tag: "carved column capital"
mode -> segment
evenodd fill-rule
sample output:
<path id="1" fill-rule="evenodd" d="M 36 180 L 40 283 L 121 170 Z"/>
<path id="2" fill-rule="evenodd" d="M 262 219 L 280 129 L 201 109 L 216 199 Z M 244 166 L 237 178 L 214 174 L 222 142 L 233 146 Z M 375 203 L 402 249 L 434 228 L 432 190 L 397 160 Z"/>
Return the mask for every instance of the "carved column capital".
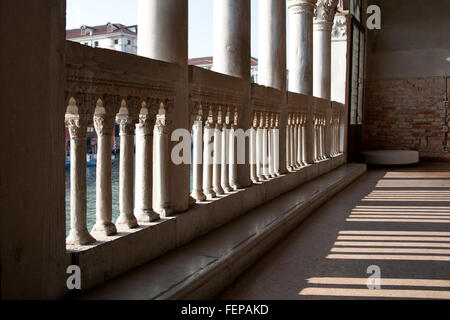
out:
<path id="1" fill-rule="evenodd" d="M 94 126 L 98 136 L 105 136 L 112 135 L 112 134 L 114 123 L 111 117 L 105 114 L 94 114 L 93 123 L 94 121 Z"/>
<path id="2" fill-rule="evenodd" d="M 86 139 L 87 123 L 86 119 L 79 115 L 66 115 L 65 120 L 65 126 L 68 128 L 71 140 L 72 139 Z"/>
<path id="3" fill-rule="evenodd" d="M 121 114 L 117 115 L 116 120 L 117 124 L 119 124 L 120 128 L 120 135 L 134 135 L 135 133 L 135 123 L 132 118 L 132 117 L 127 114 Z"/>
<path id="4" fill-rule="evenodd" d="M 316 12 L 314 22 L 315 30 L 331 30 L 332 28 L 337 5 L 339 0 L 317 0 Z"/>
<path id="5" fill-rule="evenodd" d="M 144 136 L 152 135 L 153 127 L 154 123 L 152 121 L 152 117 L 148 114 L 142 114 L 142 112 L 139 116 L 139 121 L 137 125 L 137 126 L 139 130 L 139 135 Z"/>
<path id="6" fill-rule="evenodd" d="M 344 15 L 336 15 L 334 19 L 334 21 L 332 29 L 332 40 L 337 41 L 343 41 L 347 39 L 347 17 Z"/>
<path id="7" fill-rule="evenodd" d="M 314 15 L 314 12 L 316 5 L 317 0 L 288 0 L 288 4 L 289 14 L 293 15 L 296 14 L 307 14 Z"/>

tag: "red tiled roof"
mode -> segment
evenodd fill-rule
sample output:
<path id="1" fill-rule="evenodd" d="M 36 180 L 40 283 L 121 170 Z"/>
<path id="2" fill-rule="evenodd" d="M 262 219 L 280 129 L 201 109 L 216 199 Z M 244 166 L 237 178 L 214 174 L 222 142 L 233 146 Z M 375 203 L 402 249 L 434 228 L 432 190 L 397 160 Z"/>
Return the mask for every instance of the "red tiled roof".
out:
<path id="1" fill-rule="evenodd" d="M 116 33 L 124 33 L 132 35 L 136 35 L 137 33 L 130 30 L 128 29 L 136 26 L 127 26 L 120 24 L 111 24 L 117 29 L 111 32 L 108 32 L 107 28 L 107 24 L 103 25 L 95 26 L 88 26 L 86 27 L 93 30 L 93 36 Z M 81 28 L 77 28 L 79 29 L 74 29 L 66 30 L 66 39 L 85 37 L 85 36 L 81 34 Z"/>
<path id="2" fill-rule="evenodd" d="M 213 57 L 209 56 L 210 57 L 201 57 L 189 59 L 188 64 L 197 66 L 200 65 L 206 65 L 213 64 Z M 251 66 L 257 66 L 258 64 L 258 60 L 255 58 L 251 57 Z"/>

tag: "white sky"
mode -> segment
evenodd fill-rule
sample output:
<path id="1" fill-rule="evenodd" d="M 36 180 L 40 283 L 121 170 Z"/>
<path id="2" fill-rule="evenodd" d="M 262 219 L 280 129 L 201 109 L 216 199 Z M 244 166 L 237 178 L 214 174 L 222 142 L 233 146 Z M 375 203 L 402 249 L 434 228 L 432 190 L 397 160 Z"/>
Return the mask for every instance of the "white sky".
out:
<path id="1" fill-rule="evenodd" d="M 102 25 L 108 22 L 119 23 L 126 25 L 133 25 L 137 24 L 137 0 L 67 0 L 67 15 L 66 28 L 71 29 L 78 28 L 82 25 Z M 189 0 L 189 58 L 207 56 L 212 56 L 213 26 L 213 0 Z M 258 30 L 258 0 L 251 0 L 252 9 L 251 22 L 251 56 L 258 58 L 257 48 Z"/>

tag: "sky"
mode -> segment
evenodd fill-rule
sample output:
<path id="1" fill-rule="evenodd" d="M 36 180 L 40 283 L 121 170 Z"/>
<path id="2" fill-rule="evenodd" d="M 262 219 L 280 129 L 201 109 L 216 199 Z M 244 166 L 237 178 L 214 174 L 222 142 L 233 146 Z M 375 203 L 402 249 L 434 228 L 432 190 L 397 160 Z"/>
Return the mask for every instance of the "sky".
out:
<path id="1" fill-rule="evenodd" d="M 78 28 L 83 25 L 102 25 L 108 22 L 117 23 L 121 23 L 125 25 L 133 25 L 137 24 L 137 0 L 67 0 L 67 14 L 66 29 L 73 29 Z M 189 0 L 189 58 L 208 56 L 212 56 L 213 44 L 213 0 Z M 258 0 L 251 0 L 251 55 L 258 59 Z"/>

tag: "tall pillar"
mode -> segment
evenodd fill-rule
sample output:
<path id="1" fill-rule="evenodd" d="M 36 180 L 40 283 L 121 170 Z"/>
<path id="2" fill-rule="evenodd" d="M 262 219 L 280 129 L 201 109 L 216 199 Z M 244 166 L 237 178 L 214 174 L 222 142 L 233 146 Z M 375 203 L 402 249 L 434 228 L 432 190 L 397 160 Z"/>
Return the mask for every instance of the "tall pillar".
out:
<path id="1" fill-rule="evenodd" d="M 338 0 L 318 0 L 317 5 L 316 15 L 314 19 L 314 34 L 313 39 L 314 43 L 313 80 L 314 78 L 313 92 L 314 96 L 325 99 L 330 99 L 331 95 L 331 33 Z"/>
<path id="2" fill-rule="evenodd" d="M 96 241 L 89 233 L 87 229 L 86 193 L 86 132 L 87 128 L 86 123 L 79 115 L 66 115 L 65 122 L 70 134 L 70 192 L 70 223 L 71 229 L 65 243 L 72 245 L 84 245 L 92 243 Z"/>
<path id="3" fill-rule="evenodd" d="M 188 0 L 138 0 L 138 21 L 139 29 L 137 43 L 138 55 L 167 62 L 176 63 L 183 65 L 187 65 L 188 47 L 188 39 L 187 35 L 188 29 Z"/>
<path id="4" fill-rule="evenodd" d="M 213 30 L 214 34 L 213 43 L 213 69 L 214 71 L 245 79 L 250 79 L 250 0 L 214 0 L 214 15 L 213 19 L 214 23 Z"/>
<path id="5" fill-rule="evenodd" d="M 138 38 L 138 55 L 171 63 L 178 64 L 179 68 L 178 80 L 175 85 L 175 95 L 173 101 L 169 101 L 167 113 L 172 115 L 170 123 L 165 129 L 169 138 L 171 137 L 173 130 L 180 129 L 190 130 L 189 126 L 190 122 L 188 100 L 188 4 L 188 0 L 138 0 L 138 23 L 139 27 Z M 190 180 L 190 164 L 176 164 L 167 158 L 167 185 L 171 211 L 176 212 L 182 212 L 188 209 L 190 202 L 189 198 Z M 168 140 L 168 149 L 171 150 L 179 142 Z M 164 214 L 170 214 L 167 209 Z"/>
<path id="6" fill-rule="evenodd" d="M 94 114 L 94 125 L 98 138 L 98 144 L 96 168 L 96 222 L 92 230 L 93 231 L 99 231 L 108 236 L 115 234 L 117 231 L 116 227 L 112 222 L 112 198 L 111 153 L 111 139 L 114 121 L 113 118 L 106 114 L 101 113 L 99 114 Z M 97 106 L 99 106 L 99 102 L 97 102 Z"/>
<path id="7" fill-rule="evenodd" d="M 317 0 L 288 0 L 288 4 L 290 19 L 290 45 L 289 74 L 289 91 L 308 95 L 312 95 L 313 91 L 313 20 L 315 4 Z"/>
<path id="8" fill-rule="evenodd" d="M 283 0 L 259 0 L 259 46 L 258 50 L 259 54 L 258 67 L 258 83 L 265 86 L 269 86 L 280 90 L 284 90 L 286 83 L 286 2 Z"/>
<path id="9" fill-rule="evenodd" d="M 120 159 L 119 182 L 119 198 L 120 214 L 116 222 L 117 225 L 125 225 L 130 228 L 134 228 L 138 226 L 137 220 L 133 213 L 134 207 L 134 147 L 135 127 L 135 123 L 128 114 L 119 114 L 116 118 L 117 123 L 120 125 Z"/>

